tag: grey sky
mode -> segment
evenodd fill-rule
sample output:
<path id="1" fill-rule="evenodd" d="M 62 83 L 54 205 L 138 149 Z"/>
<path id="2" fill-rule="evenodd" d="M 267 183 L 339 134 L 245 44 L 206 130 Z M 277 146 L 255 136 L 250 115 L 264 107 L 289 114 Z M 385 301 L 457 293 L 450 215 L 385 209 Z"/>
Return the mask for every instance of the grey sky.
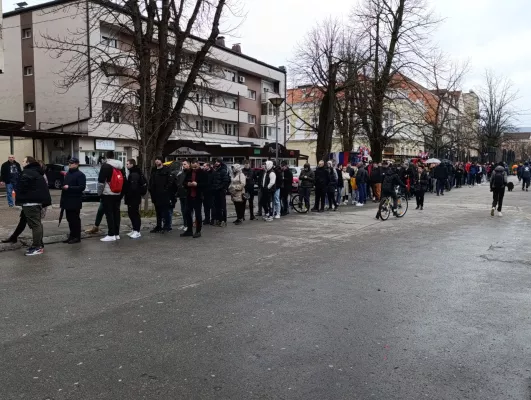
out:
<path id="1" fill-rule="evenodd" d="M 442 50 L 457 60 L 470 60 L 471 70 L 462 86 L 465 91 L 476 88 L 482 84 L 482 76 L 486 68 L 492 69 L 496 74 L 507 76 L 513 83 L 519 94 L 517 106 L 523 113 L 517 125 L 531 126 L 531 75 L 529 71 L 531 63 L 531 53 L 528 49 L 531 42 L 531 33 L 529 0 L 443 0 L 430 0 L 438 16 L 445 19 L 435 34 L 434 40 Z M 329 16 L 347 19 L 355 1 L 333 0 L 320 1 L 314 0 L 240 0 L 246 16 L 232 36 L 227 36 L 227 45 L 240 42 L 244 53 L 276 66 L 283 65 L 287 66 L 296 43 L 302 40 L 307 30 L 317 22 Z M 14 4 L 10 1 L 3 0 L 4 11 L 13 10 Z M 31 5 L 40 3 L 41 1 L 25 0 Z"/>

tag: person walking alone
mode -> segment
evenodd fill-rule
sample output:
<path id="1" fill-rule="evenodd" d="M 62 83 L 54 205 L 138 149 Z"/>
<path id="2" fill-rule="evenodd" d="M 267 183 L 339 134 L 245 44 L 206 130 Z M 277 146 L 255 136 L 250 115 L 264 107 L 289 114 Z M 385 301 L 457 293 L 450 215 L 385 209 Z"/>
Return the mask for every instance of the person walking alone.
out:
<path id="1" fill-rule="evenodd" d="M 524 190 L 528 191 L 530 185 L 531 179 L 531 167 L 530 167 L 528 162 L 525 162 L 525 163 L 521 170 L 520 175 L 522 182 L 522 191 Z"/>
<path id="2" fill-rule="evenodd" d="M 43 254 L 44 250 L 43 237 L 42 214 L 42 209 L 51 205 L 51 198 L 47 184 L 44 178 L 44 171 L 39 164 L 33 157 L 27 156 L 23 161 L 22 165 L 23 169 L 15 190 L 16 194 L 16 205 L 21 206 L 28 225 L 32 231 L 33 238 L 32 245 L 24 255 L 31 256 Z"/>
<path id="3" fill-rule="evenodd" d="M 120 212 L 121 194 L 123 187 L 124 178 L 122 170 L 123 166 L 122 162 L 114 159 L 114 152 L 109 150 L 106 154 L 106 161 L 101 167 L 98 178 L 98 193 L 101 197 L 105 216 L 107 220 L 108 230 L 107 236 L 99 240 L 106 242 L 115 241 L 120 239 L 119 233 L 120 223 Z"/>
<path id="4" fill-rule="evenodd" d="M 187 230 L 180 235 L 182 237 L 187 237 L 200 238 L 202 229 L 202 193 L 205 187 L 208 178 L 205 172 L 201 169 L 197 160 L 192 158 L 190 165 L 190 168 L 185 171 L 184 186 L 187 190 L 186 207 L 186 222 Z M 195 221 L 196 229 L 195 234 L 193 231 L 194 221 L 193 217 L 195 213 Z"/>
<path id="5" fill-rule="evenodd" d="M 65 210 L 66 216 L 69 226 L 69 236 L 63 243 L 73 244 L 81 242 L 81 227 L 80 212 L 82 208 L 82 196 L 86 186 L 86 177 L 84 173 L 79 170 L 79 161 L 76 157 L 69 160 L 69 169 L 64 178 L 63 183 L 60 204 L 61 209 Z"/>
<path id="6" fill-rule="evenodd" d="M 140 169 L 136 164 L 135 159 L 129 159 L 127 162 L 126 167 L 129 173 L 126 182 L 125 181 L 124 194 L 125 204 L 127 205 L 128 213 L 132 226 L 132 231 L 127 235 L 133 239 L 137 239 L 141 237 L 140 229 L 141 225 L 140 207 L 143 195 L 144 197 L 147 192 L 147 182 Z"/>
<path id="7" fill-rule="evenodd" d="M 15 159 L 15 155 L 9 155 L 8 160 L 2 164 L 1 169 L 0 175 L 1 179 L 6 185 L 6 195 L 9 207 L 14 207 L 14 200 L 12 194 L 15 189 L 22 172 L 21 166 Z"/>
<path id="8" fill-rule="evenodd" d="M 415 190 L 416 202 L 417 206 L 416 209 L 423 210 L 425 194 L 426 190 L 427 190 L 429 177 L 423 166 L 418 166 L 418 170 L 416 178 L 414 182 L 415 186 L 414 185 Z"/>
<path id="9" fill-rule="evenodd" d="M 241 225 L 244 219 L 246 202 L 245 196 L 246 182 L 247 181 L 246 176 L 242 171 L 240 164 L 233 164 L 233 171 L 230 184 L 228 190 L 230 194 L 235 207 L 237 219 L 234 222 L 235 225 Z"/>
<path id="10" fill-rule="evenodd" d="M 505 190 L 505 186 L 507 185 L 507 174 L 503 165 L 504 164 L 500 162 L 498 166 L 494 170 L 491 176 L 490 185 L 491 191 L 493 194 L 493 200 L 491 212 L 491 216 L 494 216 L 497 206 L 498 216 L 502 218 L 502 207 Z"/>

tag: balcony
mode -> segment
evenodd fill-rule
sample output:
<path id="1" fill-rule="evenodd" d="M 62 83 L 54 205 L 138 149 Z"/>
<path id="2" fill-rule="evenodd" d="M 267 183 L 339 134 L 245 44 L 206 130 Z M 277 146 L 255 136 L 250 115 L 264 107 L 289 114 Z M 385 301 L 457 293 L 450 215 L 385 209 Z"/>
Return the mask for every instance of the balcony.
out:
<path id="1" fill-rule="evenodd" d="M 247 96 L 248 90 L 246 85 L 235 82 L 225 79 L 217 77 L 212 76 L 208 78 L 208 80 L 204 85 L 210 89 L 230 94 L 235 95 Z"/>
<path id="2" fill-rule="evenodd" d="M 212 105 L 205 103 L 195 103 L 191 101 L 187 101 L 183 109 L 182 113 L 185 114 L 197 116 L 201 116 L 208 119 L 217 119 L 226 121 L 237 122 L 248 122 L 248 113 L 245 111 L 224 107 L 216 105 Z"/>

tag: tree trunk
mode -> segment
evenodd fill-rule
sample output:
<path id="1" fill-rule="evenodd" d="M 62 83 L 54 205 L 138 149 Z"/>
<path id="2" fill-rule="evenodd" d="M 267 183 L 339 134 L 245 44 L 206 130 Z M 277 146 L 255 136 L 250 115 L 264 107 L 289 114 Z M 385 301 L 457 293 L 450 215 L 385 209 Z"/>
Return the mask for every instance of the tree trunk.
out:
<path id="1" fill-rule="evenodd" d="M 370 142 L 371 148 L 370 147 L 372 160 L 374 162 L 378 162 L 378 163 L 382 161 L 383 146 L 379 139 L 380 138 L 370 138 Z"/>

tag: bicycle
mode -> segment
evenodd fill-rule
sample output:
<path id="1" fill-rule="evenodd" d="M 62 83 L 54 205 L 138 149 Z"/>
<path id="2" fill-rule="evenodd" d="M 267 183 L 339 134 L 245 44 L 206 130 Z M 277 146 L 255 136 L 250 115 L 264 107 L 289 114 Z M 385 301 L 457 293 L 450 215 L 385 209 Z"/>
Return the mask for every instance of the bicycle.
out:
<path id="1" fill-rule="evenodd" d="M 293 209 L 298 213 L 308 213 L 310 207 L 304 202 L 304 198 L 299 194 L 298 193 L 294 195 L 293 195 L 291 199 L 290 205 L 292 209 Z"/>
<path id="2" fill-rule="evenodd" d="M 390 218 L 390 215 L 393 208 L 393 201 L 392 197 L 388 196 L 380 203 L 379 210 L 379 215 L 383 222 Z M 407 196 L 398 193 L 397 189 L 397 194 L 398 198 L 397 203 L 396 217 L 401 218 L 407 213 L 408 207 L 408 203 Z"/>

